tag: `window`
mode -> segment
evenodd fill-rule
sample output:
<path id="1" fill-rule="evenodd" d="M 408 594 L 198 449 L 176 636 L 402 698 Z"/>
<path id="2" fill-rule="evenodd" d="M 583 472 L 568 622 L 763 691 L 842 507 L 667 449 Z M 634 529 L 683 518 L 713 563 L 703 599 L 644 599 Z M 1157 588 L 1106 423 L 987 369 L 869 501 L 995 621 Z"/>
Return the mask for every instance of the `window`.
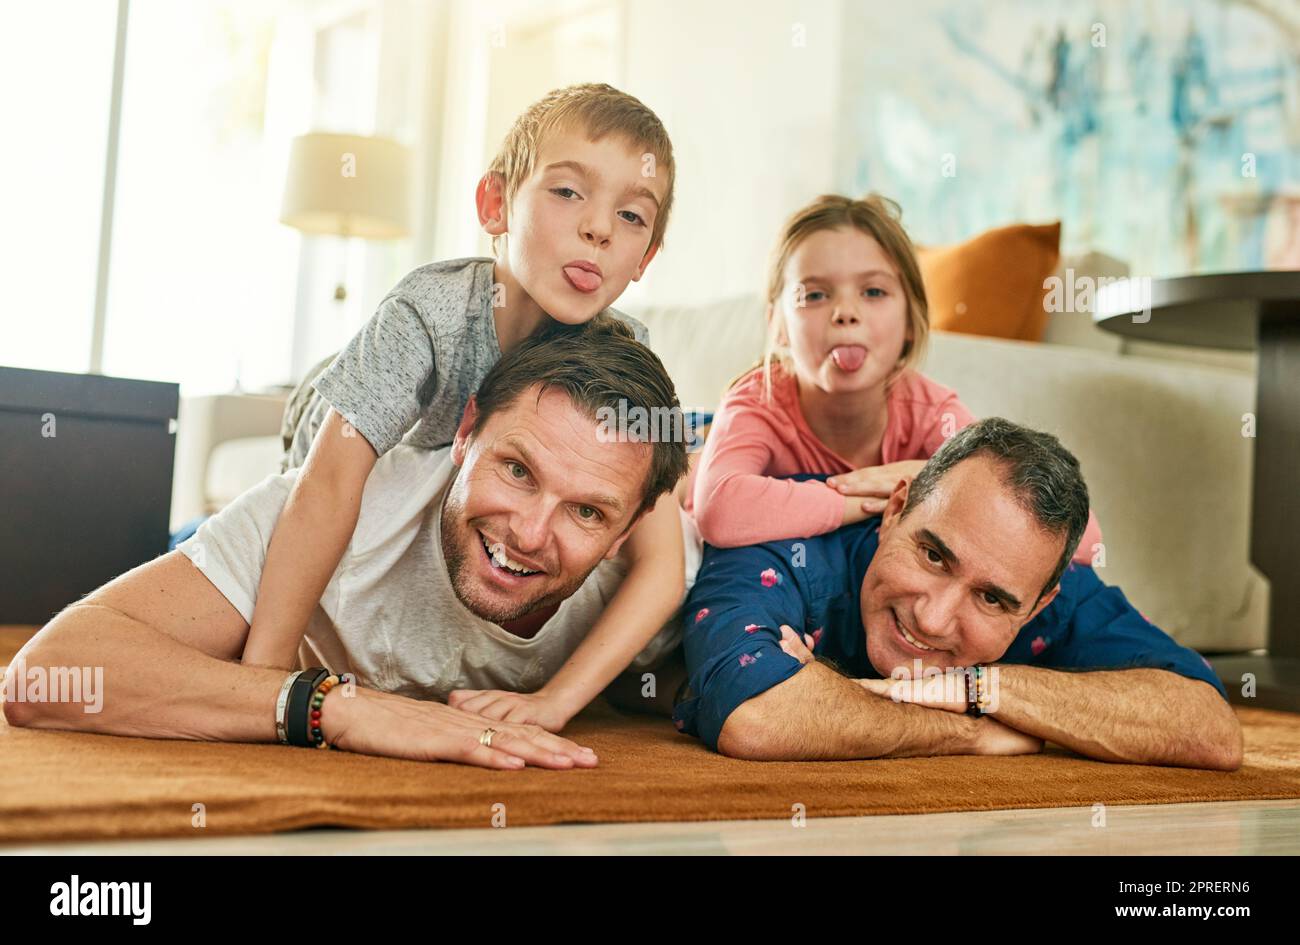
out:
<path id="1" fill-rule="evenodd" d="M 276 134 L 268 91 L 277 26 L 287 4 L 261 0 L 223 0 L 196 5 L 157 0 L 133 0 L 130 10 L 103 371 L 108 374 L 179 382 L 186 395 L 230 390 L 237 383 L 254 388 L 288 380 L 298 249 L 297 234 L 277 222 L 289 134 Z"/>
<path id="2" fill-rule="evenodd" d="M 84 371 L 89 364 L 116 23 L 115 5 L 101 0 L 60 0 L 56 2 L 6 5 L 4 30 L 0 30 L 0 120 L 6 132 L 0 152 L 0 271 L 4 271 L 0 302 L 0 365 L 73 372 Z"/>

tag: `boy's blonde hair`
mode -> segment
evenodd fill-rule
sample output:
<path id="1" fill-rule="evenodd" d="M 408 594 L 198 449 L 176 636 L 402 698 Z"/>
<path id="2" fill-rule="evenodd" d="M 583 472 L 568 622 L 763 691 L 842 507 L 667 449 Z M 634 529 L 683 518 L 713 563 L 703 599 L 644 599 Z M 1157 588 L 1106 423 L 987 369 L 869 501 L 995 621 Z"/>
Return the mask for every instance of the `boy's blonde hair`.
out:
<path id="1" fill-rule="evenodd" d="M 791 255 L 803 241 L 815 232 L 848 227 L 861 231 L 874 239 L 897 268 L 908 305 L 908 319 L 913 339 L 905 343 L 900 360 L 886 381 L 887 390 L 903 372 L 920 361 L 929 333 L 928 302 L 914 247 L 901 223 L 901 211 L 897 202 L 872 192 L 862 200 L 839 195 L 822 195 L 797 211 L 787 220 L 780 240 L 771 258 L 767 291 L 770 316 L 762 360 L 755 366 L 764 368 L 764 396 L 770 400 L 773 361 L 789 369 L 789 353 L 779 348 L 778 340 L 785 324 L 781 300 L 785 288 L 785 269 Z"/>
<path id="2" fill-rule="evenodd" d="M 558 128 L 580 129 L 593 141 L 610 134 L 621 136 L 653 158 L 653 162 L 643 162 L 642 175 L 649 177 L 665 176 L 667 187 L 653 225 L 650 246 L 661 245 L 672 205 L 675 173 L 671 141 L 659 118 L 638 99 L 607 84 L 577 84 L 555 90 L 530 106 L 517 118 L 487 170 L 504 178 L 507 204 L 512 202 L 522 182 L 534 171 L 541 144 L 546 134 Z"/>

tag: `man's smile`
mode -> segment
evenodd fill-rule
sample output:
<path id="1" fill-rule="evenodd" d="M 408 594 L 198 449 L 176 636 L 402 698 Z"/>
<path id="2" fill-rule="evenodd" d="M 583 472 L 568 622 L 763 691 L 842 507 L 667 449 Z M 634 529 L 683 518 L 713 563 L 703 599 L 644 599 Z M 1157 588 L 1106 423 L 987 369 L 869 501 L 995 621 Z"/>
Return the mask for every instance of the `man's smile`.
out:
<path id="1" fill-rule="evenodd" d="M 502 572 L 513 577 L 524 578 L 535 576 L 544 573 L 544 569 L 531 567 L 513 558 L 506 552 L 505 547 L 502 543 L 492 541 L 480 531 L 478 533 L 482 547 L 489 563 L 495 571 Z"/>
<path id="2" fill-rule="evenodd" d="M 907 631 L 902 622 L 898 620 L 897 615 L 893 608 L 889 608 L 888 612 L 896 630 L 898 637 L 905 645 L 919 652 L 926 653 L 943 652 L 939 648 L 930 646 L 923 643 Z"/>

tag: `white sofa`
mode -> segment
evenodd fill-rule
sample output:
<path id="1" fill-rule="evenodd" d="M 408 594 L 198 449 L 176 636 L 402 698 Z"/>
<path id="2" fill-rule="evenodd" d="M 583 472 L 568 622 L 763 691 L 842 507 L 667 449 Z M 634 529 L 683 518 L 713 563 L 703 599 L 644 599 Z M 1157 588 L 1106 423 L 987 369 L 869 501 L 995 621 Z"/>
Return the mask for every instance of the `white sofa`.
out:
<path id="1" fill-rule="evenodd" d="M 182 398 L 178 412 L 176 446 L 170 521 L 172 530 L 199 516 L 213 514 L 234 498 L 269 474 L 277 472 L 282 451 L 279 433 L 287 393 L 229 394 Z"/>
<path id="2" fill-rule="evenodd" d="M 1183 643 L 1207 651 L 1240 651 L 1264 646 L 1266 636 L 1267 584 L 1247 561 L 1253 440 L 1241 436 L 1242 414 L 1254 411 L 1254 373 L 1248 360 L 1220 357 L 1217 363 L 1199 363 L 1147 348 L 1161 358 L 1126 355 L 1116 337 L 1097 331 L 1085 314 L 1053 316 L 1045 343 L 1034 344 L 934 332 L 923 371 L 955 390 L 978 417 L 998 415 L 1056 434 L 1080 459 L 1104 536 L 1103 580 L 1121 587 L 1142 613 Z M 223 397 L 181 402 L 174 523 L 215 509 L 278 468 L 281 397 Z M 652 344 L 675 379 L 684 408 L 713 409 L 728 381 L 753 364 L 762 348 L 763 312 L 758 298 L 742 298 L 694 307 L 662 307 L 631 311 L 649 326 Z"/>

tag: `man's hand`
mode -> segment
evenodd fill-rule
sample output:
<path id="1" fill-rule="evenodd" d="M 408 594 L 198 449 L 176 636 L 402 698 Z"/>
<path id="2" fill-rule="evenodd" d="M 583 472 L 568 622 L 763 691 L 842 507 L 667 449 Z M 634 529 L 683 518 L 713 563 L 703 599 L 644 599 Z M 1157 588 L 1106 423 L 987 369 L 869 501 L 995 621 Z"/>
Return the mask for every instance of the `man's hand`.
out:
<path id="1" fill-rule="evenodd" d="M 523 724 L 531 723 L 551 732 L 560 732 L 572 716 L 558 701 L 542 692 L 532 694 L 495 690 L 456 690 L 449 694 L 447 705 L 491 719 Z"/>
<path id="2" fill-rule="evenodd" d="M 914 679 L 864 679 L 854 680 L 865 689 L 878 695 L 892 699 L 896 702 L 905 702 L 962 714 L 967 711 L 966 685 L 965 672 L 949 669 L 941 673 Z"/>
<path id="3" fill-rule="evenodd" d="M 964 674 L 949 669 L 944 679 L 924 678 L 917 680 L 873 679 L 853 679 L 852 681 L 871 693 L 892 699 L 896 702 L 907 702 L 964 714 L 967 708 Z M 783 651 L 804 664 L 814 661 L 815 657 L 812 650 L 816 644 L 811 635 L 805 633 L 801 639 L 789 625 L 782 625 L 780 646 Z M 944 697 L 957 692 L 958 698 L 950 700 Z M 930 687 L 927 693 L 926 684 Z"/>
<path id="4" fill-rule="evenodd" d="M 924 465 L 924 460 L 907 460 L 878 466 L 864 467 L 851 472 L 828 477 L 826 484 L 846 496 L 861 497 L 861 510 L 869 514 L 877 514 L 884 511 L 888 498 L 900 479 L 911 481 Z"/>
<path id="5" fill-rule="evenodd" d="M 437 702 L 427 702 L 367 689 L 356 689 L 350 697 L 345 688 L 337 686 L 326 695 L 322 708 L 323 732 L 327 741 L 336 748 L 361 753 L 423 761 L 450 761 L 501 769 L 519 769 L 527 764 L 550 768 L 596 767 L 596 753 L 534 725 L 492 719 Z M 480 744 L 479 738 L 486 728 L 495 729 L 491 747 Z"/>
<path id="6" fill-rule="evenodd" d="M 964 674 L 951 671 L 947 674 L 951 679 L 923 678 L 919 680 L 869 679 L 853 679 L 852 681 L 870 693 L 899 702 L 908 702 L 930 708 L 964 714 L 966 710 Z M 1016 730 L 986 715 L 979 720 L 977 734 L 973 743 L 974 753 L 989 755 L 1014 755 L 1040 752 L 1044 746 L 1043 740 Z M 805 664 L 816 660 L 812 650 L 815 641 L 807 633 L 801 638 L 787 625 L 781 625 L 781 650 Z M 961 696 L 960 700 L 946 700 L 941 697 L 946 688 L 939 684 L 952 685 Z M 926 698 L 925 683 L 931 686 L 930 698 Z"/>

